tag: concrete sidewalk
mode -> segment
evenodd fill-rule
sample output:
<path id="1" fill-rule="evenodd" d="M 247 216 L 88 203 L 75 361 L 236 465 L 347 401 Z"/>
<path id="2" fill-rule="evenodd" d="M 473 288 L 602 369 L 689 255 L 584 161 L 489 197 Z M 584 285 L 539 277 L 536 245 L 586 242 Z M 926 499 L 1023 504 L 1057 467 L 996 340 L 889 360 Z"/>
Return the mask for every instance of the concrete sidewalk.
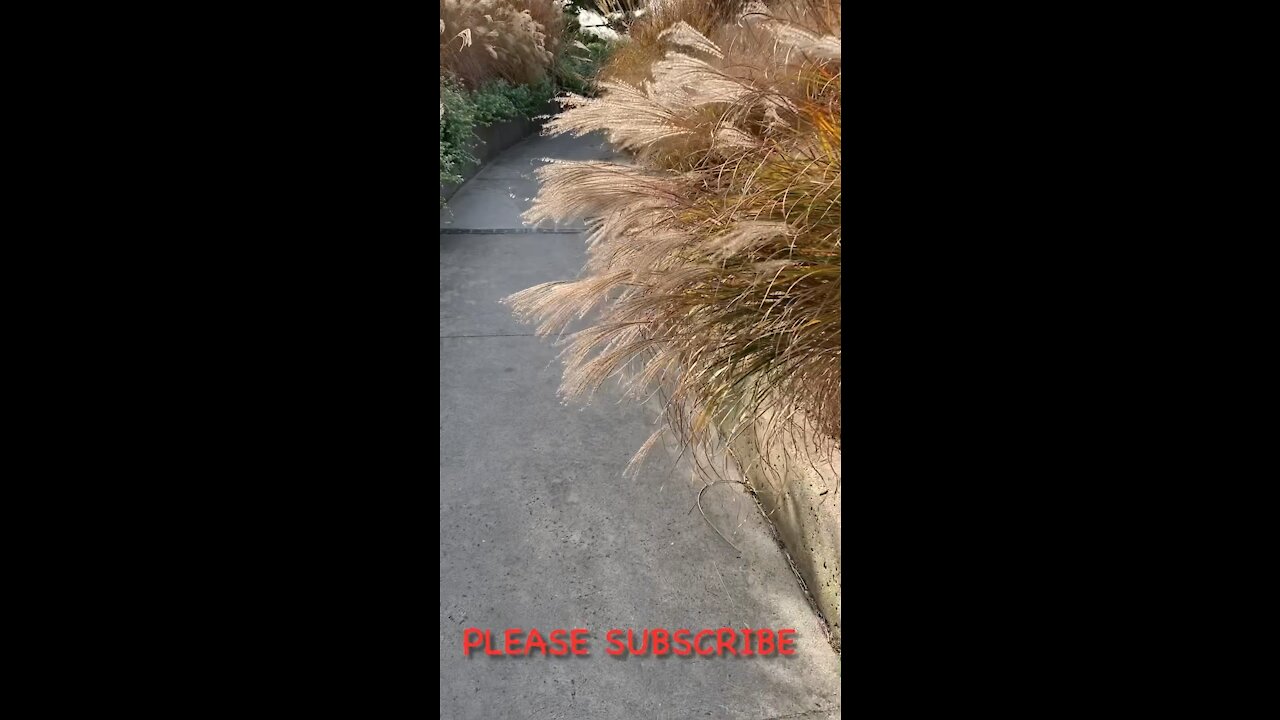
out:
<path id="1" fill-rule="evenodd" d="M 586 259 L 580 221 L 561 225 L 558 232 L 525 232 L 519 216 L 538 189 L 533 173 L 541 158 L 604 159 L 612 154 L 599 138 L 532 137 L 510 148 L 458 191 L 444 215 L 440 237 L 440 479 L 440 717 L 449 719 L 588 718 L 839 718 L 839 663 L 768 526 L 739 485 L 719 484 L 706 490 L 701 502 L 709 517 L 741 552 L 725 543 L 694 508 L 701 485 L 671 451 L 656 447 L 636 479 L 622 479 L 623 468 L 654 429 L 655 410 L 603 391 L 586 407 L 563 405 L 557 395 L 561 368 L 553 344 L 517 322 L 499 299 L 539 282 L 576 277 Z M 608 656 L 604 633 L 613 628 L 796 628 L 796 653 L 789 657 Z M 589 657 L 486 657 L 482 652 L 463 657 L 463 629 L 491 629 L 496 639 L 507 629 L 588 628 Z"/>

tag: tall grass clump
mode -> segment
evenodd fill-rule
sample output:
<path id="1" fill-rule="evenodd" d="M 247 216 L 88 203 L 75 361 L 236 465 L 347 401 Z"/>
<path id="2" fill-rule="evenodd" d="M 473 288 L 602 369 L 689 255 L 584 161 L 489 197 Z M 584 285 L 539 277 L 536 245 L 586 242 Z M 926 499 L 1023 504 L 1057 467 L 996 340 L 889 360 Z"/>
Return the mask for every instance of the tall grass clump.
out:
<path id="1" fill-rule="evenodd" d="M 476 89 L 490 81 L 500 79 L 515 85 L 536 84 L 549 76 L 560 52 L 564 25 L 564 10 L 555 0 L 440 0 L 440 14 L 442 26 L 441 68 L 469 89 Z M 448 40 L 465 31 L 473 47 L 470 52 L 456 52 Z"/>
<path id="2" fill-rule="evenodd" d="M 547 125 L 547 132 L 579 135 L 599 131 L 632 156 L 630 162 L 554 162 L 538 170 L 543 187 L 525 218 L 530 222 L 588 217 L 588 262 L 579 280 L 539 284 L 506 299 L 521 319 L 538 323 L 539 334 L 562 333 L 575 321 L 597 312 L 590 326 L 566 336 L 564 395 L 588 396 L 610 378 L 620 378 L 630 397 L 661 397 L 668 422 L 638 451 L 637 460 L 669 430 L 684 444 L 708 447 L 729 441 L 748 428 L 763 442 L 802 430 L 811 445 L 833 452 L 839 448 L 841 375 L 840 7 L 836 0 L 788 0 L 744 5 L 711 22 L 706 13 L 713 4 L 675 0 L 659 5 L 633 26 L 632 46 L 641 41 L 662 48 L 641 75 L 624 47 L 602 73 L 599 98 L 566 97 L 566 110 Z"/>
<path id="3" fill-rule="evenodd" d="M 745 0 L 659 0 L 650 4 L 643 15 L 631 22 L 627 28 L 626 42 L 621 43 L 608 64 L 602 71 L 602 78 L 637 85 L 650 78 L 650 71 L 654 64 L 662 59 L 670 48 L 669 44 L 659 39 L 659 35 L 677 22 L 684 22 L 700 33 L 706 35 L 723 25 L 738 20 L 745 5 Z M 607 3 L 615 0 L 600 0 Z"/>

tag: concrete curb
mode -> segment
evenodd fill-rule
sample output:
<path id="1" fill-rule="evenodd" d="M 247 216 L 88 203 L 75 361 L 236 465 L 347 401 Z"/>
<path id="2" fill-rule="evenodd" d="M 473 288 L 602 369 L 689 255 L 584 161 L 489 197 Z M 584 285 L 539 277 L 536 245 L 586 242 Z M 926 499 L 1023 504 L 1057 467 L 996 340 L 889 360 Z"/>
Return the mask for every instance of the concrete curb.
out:
<path id="1" fill-rule="evenodd" d="M 840 452 L 828 454 L 817 451 L 811 439 L 800 434 L 797 438 L 785 433 L 764 447 L 750 430 L 733 440 L 729 448 L 764 514 L 771 520 L 779 540 L 819 614 L 823 617 L 831 634 L 831 645 L 839 652 L 841 642 L 840 613 Z M 770 420 L 766 417 L 759 420 L 755 427 L 765 428 Z"/>

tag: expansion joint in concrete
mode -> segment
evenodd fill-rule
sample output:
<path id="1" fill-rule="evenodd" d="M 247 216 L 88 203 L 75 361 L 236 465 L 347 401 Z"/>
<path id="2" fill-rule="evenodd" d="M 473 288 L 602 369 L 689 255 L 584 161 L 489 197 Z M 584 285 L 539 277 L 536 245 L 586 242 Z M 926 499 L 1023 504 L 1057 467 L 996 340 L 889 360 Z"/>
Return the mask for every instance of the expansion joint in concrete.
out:
<path id="1" fill-rule="evenodd" d="M 580 234 L 586 231 L 582 228 L 574 229 L 546 228 L 492 228 L 488 229 L 480 228 L 440 228 L 440 234 Z"/>
<path id="2" fill-rule="evenodd" d="M 504 337 L 533 337 L 536 333 L 511 333 L 507 334 L 489 334 L 467 335 L 443 335 L 438 338 L 440 339 L 471 338 Z"/>

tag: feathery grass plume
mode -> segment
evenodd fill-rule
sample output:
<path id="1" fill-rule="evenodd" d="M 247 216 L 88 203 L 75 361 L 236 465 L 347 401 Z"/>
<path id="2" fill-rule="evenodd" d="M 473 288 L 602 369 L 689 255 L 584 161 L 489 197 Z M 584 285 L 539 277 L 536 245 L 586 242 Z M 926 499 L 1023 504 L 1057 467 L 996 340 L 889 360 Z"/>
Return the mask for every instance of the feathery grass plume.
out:
<path id="1" fill-rule="evenodd" d="M 723 54 L 718 47 L 686 22 L 681 20 L 658 34 L 658 39 L 671 44 L 692 48 L 708 54 L 723 60 Z"/>
<path id="2" fill-rule="evenodd" d="M 745 4 L 744 0 L 657 0 L 651 2 L 645 14 L 633 22 L 628 29 L 627 40 L 616 52 L 602 72 L 603 79 L 623 81 L 638 86 L 650 76 L 649 71 L 652 64 L 662 57 L 670 45 L 658 36 L 667 31 L 682 32 L 672 28 L 682 22 L 695 32 L 705 37 L 711 30 L 736 18 Z"/>
<path id="3" fill-rule="evenodd" d="M 554 0 L 441 0 L 440 5 L 442 32 L 441 67 L 472 91 L 489 80 L 502 79 L 514 84 L 535 84 L 547 78 L 561 49 L 564 26 L 563 11 Z M 472 47 L 454 50 L 445 38 L 453 38 L 466 30 Z"/>
<path id="4" fill-rule="evenodd" d="M 540 335 L 563 333 L 575 322 L 598 312 L 587 327 L 563 337 L 565 370 L 562 392 L 569 397 L 590 395 L 612 377 L 620 380 L 631 398 L 660 397 L 669 429 L 684 446 L 706 450 L 750 429 L 763 447 L 786 435 L 805 435 L 820 453 L 837 450 L 840 436 L 840 257 L 841 249 L 839 5 L 825 0 L 783 0 L 742 13 L 743 3 L 665 1 L 632 25 L 633 39 L 612 59 L 598 98 L 565 97 L 566 110 L 546 126 L 549 134 L 603 131 L 616 146 L 632 153 L 631 163 L 554 162 L 538 170 L 543 186 L 526 216 L 528 222 L 588 217 L 588 261 L 580 280 L 536 286 L 506 299 L 521 320 L 537 322 Z M 652 437 L 636 458 L 655 445 Z"/>
<path id="5" fill-rule="evenodd" d="M 569 97 L 567 103 L 576 107 L 573 112 L 561 113 L 546 124 L 547 131 L 554 134 L 565 133 L 581 135 L 598 130 L 605 130 L 610 141 L 621 149 L 638 149 L 664 139 L 689 132 L 676 124 L 677 110 L 655 100 L 644 90 L 621 83 L 600 82 L 600 92 L 609 94 L 610 100 Z"/>

